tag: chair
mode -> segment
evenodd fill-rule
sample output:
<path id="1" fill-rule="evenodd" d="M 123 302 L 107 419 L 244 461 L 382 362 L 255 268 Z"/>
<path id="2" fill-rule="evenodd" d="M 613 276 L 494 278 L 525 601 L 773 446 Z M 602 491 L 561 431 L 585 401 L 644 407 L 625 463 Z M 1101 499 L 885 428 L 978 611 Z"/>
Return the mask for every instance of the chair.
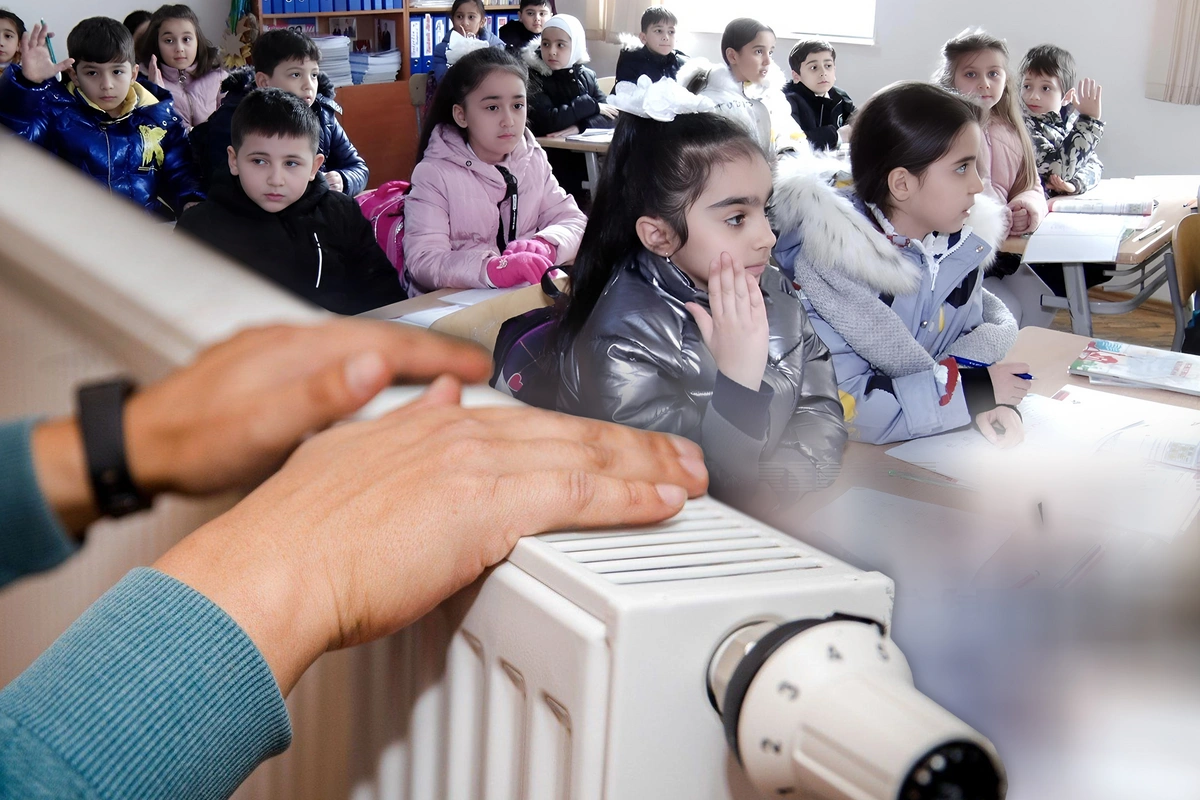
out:
<path id="1" fill-rule="evenodd" d="M 428 73 L 413 73 L 409 79 L 409 89 L 411 102 L 414 107 L 416 116 L 418 133 L 422 130 L 423 126 L 422 112 L 426 99 L 429 77 Z"/>
<path id="2" fill-rule="evenodd" d="M 598 79 L 598 86 L 600 90 L 606 94 L 611 94 L 615 86 L 616 80 L 616 76 L 606 76 Z"/>
<path id="3" fill-rule="evenodd" d="M 1190 320 L 1193 307 L 1193 295 L 1200 287 L 1200 214 L 1190 214 L 1178 223 L 1173 234 L 1171 251 L 1168 255 L 1172 262 L 1170 266 L 1176 276 L 1177 296 L 1171 298 L 1175 317 L 1175 332 L 1172 350 L 1179 351 L 1182 345 L 1186 326 Z"/>

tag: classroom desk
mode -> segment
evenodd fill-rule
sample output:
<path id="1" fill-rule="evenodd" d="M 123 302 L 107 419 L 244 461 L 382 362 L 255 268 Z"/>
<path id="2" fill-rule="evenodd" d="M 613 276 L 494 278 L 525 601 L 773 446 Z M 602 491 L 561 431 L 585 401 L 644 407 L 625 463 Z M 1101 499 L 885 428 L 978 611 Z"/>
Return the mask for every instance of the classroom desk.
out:
<path id="1" fill-rule="evenodd" d="M 1186 323 L 1183 317 L 1177 277 L 1171 263 L 1165 258 L 1176 226 L 1191 210 L 1194 197 L 1172 194 L 1157 198 L 1159 203 L 1152 216 L 1147 231 L 1162 222 L 1161 228 L 1141 240 L 1138 232 L 1125 239 L 1120 248 L 1117 259 L 1109 276 L 1125 280 L 1107 287 L 1115 291 L 1135 290 L 1132 299 L 1117 302 L 1089 301 L 1082 263 L 1064 263 L 1066 298 L 1043 295 L 1043 307 L 1065 308 L 1070 312 L 1073 333 L 1088 336 L 1092 335 L 1092 314 L 1106 315 L 1126 313 L 1140 305 L 1164 284 L 1168 285 L 1175 314 L 1177 328 Z M 1001 252 L 1024 254 L 1028 236 L 1007 238 L 1001 245 Z"/>
<path id="2" fill-rule="evenodd" d="M 538 137 L 537 141 L 543 148 L 558 149 L 584 153 L 588 176 L 588 189 L 592 190 L 597 184 L 599 177 L 599 156 L 606 154 L 611 142 L 595 142 L 573 141 L 564 138 L 550 137 Z"/>
<path id="3" fill-rule="evenodd" d="M 842 475 L 834 485 L 804 498 L 788 515 L 788 519 L 773 519 L 772 523 L 795 535 L 799 529 L 796 522 L 831 502 L 851 487 L 867 487 L 912 499 L 971 511 L 976 501 L 972 493 L 888 475 L 890 469 L 933 480 L 941 478 L 937 474 L 892 457 L 885 452 L 895 444 L 879 445 L 849 442 L 844 453 Z M 1036 378 L 1031 393 L 1050 396 L 1067 386 L 1089 387 L 1094 390 L 1123 395 L 1186 408 L 1200 409 L 1200 397 L 1170 391 L 1111 386 L 1091 385 L 1086 377 L 1070 375 L 1067 370 L 1089 341 L 1088 337 L 1037 327 L 1028 327 L 1020 330 L 1017 342 L 1004 361 L 1025 361 Z"/>

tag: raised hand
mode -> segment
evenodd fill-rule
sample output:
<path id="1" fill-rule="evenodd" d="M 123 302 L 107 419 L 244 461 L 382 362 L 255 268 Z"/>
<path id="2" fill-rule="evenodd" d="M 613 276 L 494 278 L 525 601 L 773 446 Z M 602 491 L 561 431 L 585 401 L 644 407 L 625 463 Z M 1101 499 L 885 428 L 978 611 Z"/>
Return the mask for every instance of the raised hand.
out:
<path id="1" fill-rule="evenodd" d="M 1079 83 L 1068 95 L 1079 113 L 1096 119 L 1101 118 L 1102 108 L 1101 100 L 1102 88 L 1094 79 L 1084 78 Z"/>
<path id="2" fill-rule="evenodd" d="M 763 298 L 757 278 L 724 251 L 710 266 L 708 288 L 711 313 L 695 302 L 685 306 L 695 319 L 705 344 L 713 355 L 719 370 L 732 380 L 755 391 L 759 389 L 767 362 L 769 333 Z"/>
<path id="3" fill-rule="evenodd" d="M 74 59 L 68 58 L 56 63 L 51 56 L 47 41 L 53 34 L 48 27 L 40 23 L 35 23 L 30 31 L 21 36 L 21 70 L 25 79 L 34 84 L 41 83 L 70 68 L 74 63 Z"/>
<path id="4" fill-rule="evenodd" d="M 166 85 L 158 65 L 156 55 L 151 55 L 150 61 L 147 67 L 147 79 L 151 82 L 166 89 Z"/>

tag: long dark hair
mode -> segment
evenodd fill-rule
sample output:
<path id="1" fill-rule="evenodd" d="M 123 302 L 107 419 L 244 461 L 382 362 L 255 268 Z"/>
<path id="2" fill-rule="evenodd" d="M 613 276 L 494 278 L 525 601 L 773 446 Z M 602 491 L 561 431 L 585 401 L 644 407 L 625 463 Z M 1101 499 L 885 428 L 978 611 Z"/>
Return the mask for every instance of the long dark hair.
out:
<path id="1" fill-rule="evenodd" d="M 157 57 L 159 64 L 164 65 L 158 42 L 160 29 L 163 23 L 172 19 L 181 19 L 191 22 L 195 31 L 197 44 L 194 79 L 221 69 L 221 63 L 218 48 L 212 45 L 203 33 L 197 15 L 189 6 L 183 4 L 161 5 L 150 18 L 150 25 L 141 39 L 136 43 L 138 63 L 148 67 L 151 56 Z"/>
<path id="2" fill-rule="evenodd" d="M 767 158 L 762 149 L 738 123 L 711 113 L 681 114 L 673 122 L 661 122 L 629 114 L 620 115 L 595 193 L 592 210 L 571 274 L 570 296 L 560 313 L 559 343 L 565 347 L 587 320 L 616 267 L 642 247 L 635 224 L 642 215 L 664 219 L 684 245 L 689 236 L 685 215 L 704 190 L 714 167 L 744 158 Z"/>
<path id="3" fill-rule="evenodd" d="M 871 97 L 856 113 L 851 137 L 852 173 L 856 192 L 862 200 L 876 205 L 886 213 L 890 211 L 891 201 L 888 176 L 894 169 L 904 168 L 918 177 L 932 164 L 948 152 L 959 132 L 968 124 L 979 124 L 983 117 L 982 108 L 961 96 L 934 85 L 915 81 L 906 81 L 890 85 Z"/>
<path id="4" fill-rule="evenodd" d="M 417 162 L 422 160 L 431 138 L 438 125 L 448 124 L 461 132 L 465 140 L 467 131 L 459 129 L 453 118 L 453 107 L 464 103 L 467 95 L 476 89 L 494 71 L 506 71 L 518 77 L 528 84 L 528 72 L 522 63 L 503 49 L 488 47 L 471 52 L 462 58 L 449 69 L 437 87 L 430 111 L 424 124 L 417 153 Z"/>

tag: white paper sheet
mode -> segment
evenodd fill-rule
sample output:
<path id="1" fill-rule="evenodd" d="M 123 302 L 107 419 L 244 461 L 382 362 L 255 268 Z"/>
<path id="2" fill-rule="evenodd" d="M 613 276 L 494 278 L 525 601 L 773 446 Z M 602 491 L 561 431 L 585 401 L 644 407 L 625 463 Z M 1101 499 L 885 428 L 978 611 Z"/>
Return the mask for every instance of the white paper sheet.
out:
<path id="1" fill-rule="evenodd" d="M 440 297 L 441 302 L 447 303 L 462 307 L 470 306 L 487 301 L 522 288 L 526 288 L 526 284 L 519 286 L 497 289 L 475 289 L 465 290 Z"/>
<path id="2" fill-rule="evenodd" d="M 451 305 L 449 306 L 439 306 L 411 313 L 394 319 L 394 321 L 426 328 L 441 318 L 462 310 L 462 306 Z"/>
<path id="3" fill-rule="evenodd" d="M 1095 214 L 1050 213 L 1028 240 L 1023 258 L 1026 263 L 1115 263 L 1124 236 L 1130 231 L 1140 230 L 1146 226 L 1150 217 Z"/>

